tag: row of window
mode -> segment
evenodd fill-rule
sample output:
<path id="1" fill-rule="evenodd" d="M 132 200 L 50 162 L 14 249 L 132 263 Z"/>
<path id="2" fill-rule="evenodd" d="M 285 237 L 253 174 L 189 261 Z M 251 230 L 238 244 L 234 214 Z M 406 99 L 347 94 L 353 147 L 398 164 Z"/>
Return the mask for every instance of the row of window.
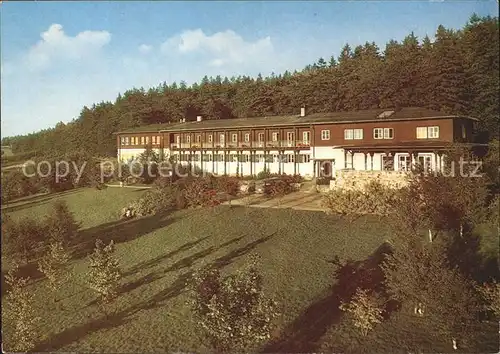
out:
<path id="1" fill-rule="evenodd" d="M 382 158 L 382 170 L 394 170 L 394 166 L 397 162 L 398 170 L 403 171 L 411 171 L 412 159 L 410 155 L 399 155 L 397 161 L 394 160 L 396 159 L 392 156 L 383 155 Z M 432 164 L 432 155 L 419 155 L 417 158 L 416 163 L 422 166 L 427 170 L 431 168 Z"/>
<path id="2" fill-rule="evenodd" d="M 310 132 L 303 132 L 302 136 L 304 142 L 309 142 L 310 138 Z M 294 141 L 294 132 L 287 132 L 287 138 L 286 136 L 287 141 Z M 231 143 L 238 143 L 238 134 L 234 133 L 235 134 L 231 134 Z M 279 141 L 279 135 L 277 132 L 273 132 L 271 138 L 272 141 Z M 250 133 L 245 133 L 243 136 L 243 142 L 250 142 Z M 258 141 L 263 143 L 264 139 L 264 133 L 258 133 Z M 207 142 L 212 144 L 213 140 L 213 134 L 208 134 L 207 137 Z M 219 140 L 220 144 L 225 142 L 225 135 L 220 133 Z M 185 143 L 191 143 L 191 137 L 192 136 L 189 135 L 185 136 Z M 196 135 L 195 140 L 196 143 L 201 143 L 201 135 Z M 181 136 L 178 135 L 176 139 L 176 143 L 179 144 L 181 143 Z"/>
<path id="3" fill-rule="evenodd" d="M 150 144 L 150 139 L 151 141 L 151 145 L 160 145 L 161 139 L 160 141 L 160 136 L 151 136 L 153 137 L 146 136 L 136 137 L 132 137 L 124 136 L 126 137 L 121 137 L 121 145 L 146 145 Z"/>
<path id="4" fill-rule="evenodd" d="M 285 163 L 310 163 L 310 155 L 306 154 L 301 154 L 297 155 L 291 154 L 267 154 L 269 155 L 259 154 L 252 155 L 244 154 L 229 154 L 226 162 L 244 162 L 265 163 L 263 162 L 272 163 L 276 163 L 280 162 Z M 172 157 L 177 161 L 197 162 L 201 160 L 204 162 L 224 162 L 224 154 L 176 154 Z"/>
<path id="5" fill-rule="evenodd" d="M 416 135 L 417 139 L 428 139 L 439 138 L 439 126 L 432 126 L 428 127 L 416 127 Z M 121 137 L 121 145 L 149 145 L 150 136 L 143 136 L 141 137 Z M 373 128 L 373 139 L 394 139 L 394 128 Z M 363 140 L 363 129 L 344 129 L 344 140 Z M 330 130 L 321 130 L 321 140 L 330 140 Z M 308 144 L 310 140 L 310 132 L 302 132 L 302 141 L 306 144 Z M 151 145 L 160 145 L 160 136 L 151 136 Z M 286 139 L 288 141 L 294 141 L 295 135 L 293 132 L 287 132 Z M 276 132 L 272 132 L 271 141 L 275 142 L 279 140 L 279 134 Z M 245 133 L 243 136 L 243 142 L 250 142 L 250 133 Z M 238 134 L 231 134 L 231 142 L 235 143 L 238 142 Z M 264 142 L 264 133 L 258 133 L 258 142 Z M 220 133 L 219 140 L 220 144 L 225 142 L 225 135 Z M 208 143 L 213 143 L 213 134 L 208 134 L 207 139 Z M 189 135 L 185 136 L 185 143 L 191 143 L 191 136 Z M 197 143 L 201 143 L 201 135 L 196 135 L 195 142 Z M 181 136 L 177 135 L 177 144 L 181 144 Z"/>
<path id="6" fill-rule="evenodd" d="M 428 127 L 416 127 L 416 135 L 417 139 L 426 139 L 439 138 L 439 126 L 432 126 Z M 394 139 L 394 128 L 373 128 L 373 138 L 378 140 L 379 139 Z M 344 129 L 344 140 L 363 140 L 363 129 Z M 330 140 L 330 130 L 321 130 L 321 140 Z"/>

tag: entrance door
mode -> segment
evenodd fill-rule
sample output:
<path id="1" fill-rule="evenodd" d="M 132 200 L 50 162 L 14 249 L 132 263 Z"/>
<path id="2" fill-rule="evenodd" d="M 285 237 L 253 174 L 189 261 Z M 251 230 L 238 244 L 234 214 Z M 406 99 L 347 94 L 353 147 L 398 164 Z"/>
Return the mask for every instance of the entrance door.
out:
<path id="1" fill-rule="evenodd" d="M 332 162 L 330 161 L 321 161 L 319 165 L 319 177 L 329 178 L 333 177 L 332 174 Z"/>

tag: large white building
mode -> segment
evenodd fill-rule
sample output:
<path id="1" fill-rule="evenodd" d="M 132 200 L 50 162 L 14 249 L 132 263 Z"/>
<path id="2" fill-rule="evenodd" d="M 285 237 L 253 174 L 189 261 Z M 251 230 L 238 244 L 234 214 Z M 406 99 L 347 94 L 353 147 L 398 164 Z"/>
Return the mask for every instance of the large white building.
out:
<path id="1" fill-rule="evenodd" d="M 443 154 L 452 142 L 471 143 L 474 118 L 450 115 L 422 108 L 411 107 L 399 109 L 382 109 L 346 112 L 306 114 L 303 108 L 300 115 L 228 119 L 206 120 L 198 116 L 196 120 L 140 127 L 117 133 L 118 159 L 123 162 L 134 160 L 149 147 L 165 159 L 172 159 L 182 164 L 190 164 L 210 173 L 236 175 L 255 175 L 266 168 L 273 173 L 299 174 L 308 177 L 331 177 L 338 169 L 405 171 L 418 163 L 430 169 L 439 170 L 443 165 Z"/>

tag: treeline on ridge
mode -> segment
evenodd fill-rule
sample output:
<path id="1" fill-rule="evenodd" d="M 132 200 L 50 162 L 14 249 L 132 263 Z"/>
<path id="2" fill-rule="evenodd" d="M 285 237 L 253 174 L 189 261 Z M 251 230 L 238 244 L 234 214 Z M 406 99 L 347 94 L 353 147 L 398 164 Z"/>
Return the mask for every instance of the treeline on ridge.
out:
<path id="1" fill-rule="evenodd" d="M 177 122 L 181 117 L 192 121 L 199 114 L 206 119 L 221 119 L 288 114 L 297 114 L 300 106 L 306 106 L 309 113 L 359 110 L 374 108 L 417 106 L 439 110 L 452 114 L 463 114 L 479 118 L 478 133 L 482 139 L 492 139 L 499 130 L 499 26 L 498 17 L 480 17 L 474 14 L 461 30 L 447 29 L 442 25 L 437 28 L 434 42 L 427 37 L 420 40 L 411 32 L 401 43 L 391 39 L 382 52 L 374 42 L 352 48 L 347 43 L 342 49 L 340 56 L 326 60 L 322 58 L 302 70 L 264 77 L 204 77 L 201 82 L 188 86 L 185 82 L 168 84 L 164 82 L 148 90 L 135 88 L 120 94 L 114 102 L 103 102 L 82 109 L 79 117 L 68 124 L 58 123 L 55 127 L 27 135 L 2 138 L 2 145 L 12 145 L 14 152 L 28 158 L 35 156 L 56 156 L 73 151 L 81 151 L 100 156 L 116 156 L 116 140 L 111 133 L 138 126 L 157 123 Z"/>

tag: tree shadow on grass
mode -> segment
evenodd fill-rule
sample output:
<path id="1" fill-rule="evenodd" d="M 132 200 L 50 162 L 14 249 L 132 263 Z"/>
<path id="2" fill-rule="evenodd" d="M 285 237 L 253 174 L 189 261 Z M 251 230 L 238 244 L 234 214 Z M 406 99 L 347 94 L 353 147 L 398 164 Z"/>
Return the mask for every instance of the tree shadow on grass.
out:
<path id="1" fill-rule="evenodd" d="M 205 257 L 216 251 L 233 243 L 237 242 L 243 238 L 243 236 L 228 241 L 216 247 L 212 246 L 206 249 L 186 257 L 176 262 L 167 268 L 156 272 L 151 272 L 144 276 L 123 285 L 121 289 L 121 294 L 129 292 L 139 287 L 153 282 L 163 277 L 167 272 L 179 271 L 185 268 L 191 267 L 196 261 Z M 144 268 L 148 268 L 153 266 L 183 250 L 186 250 L 193 247 L 198 243 L 210 237 L 208 236 L 193 242 L 188 243 L 176 250 L 156 258 L 145 263 L 148 265 Z M 132 272 L 125 273 L 129 275 L 135 272 L 141 270 L 143 266 L 136 268 L 131 268 Z"/>
<path id="2" fill-rule="evenodd" d="M 128 276 L 137 272 L 143 270 L 154 267 L 161 263 L 165 260 L 174 256 L 180 253 L 187 251 L 206 240 L 211 236 L 207 236 L 197 240 L 187 243 L 172 251 L 158 256 L 152 259 L 145 261 L 139 263 L 133 266 L 121 275 L 124 276 Z"/>
<path id="3" fill-rule="evenodd" d="M 340 322 L 341 314 L 340 303 L 349 301 L 355 293 L 357 288 L 363 288 L 373 291 L 384 292 L 383 282 L 384 276 L 380 266 L 386 255 L 391 252 L 390 244 L 384 243 L 376 249 L 374 253 L 364 261 L 349 261 L 341 263 L 336 259 L 331 262 L 339 266 L 333 274 L 337 281 L 331 290 L 329 295 L 310 306 L 284 330 L 281 337 L 267 344 L 262 351 L 266 353 L 277 352 L 314 352 L 318 350 L 320 340 L 330 327 Z M 394 304 L 390 303 L 385 312 L 392 312 Z"/>
<path id="4" fill-rule="evenodd" d="M 38 352 L 47 351 L 56 351 L 63 347 L 79 340 L 89 334 L 104 329 L 113 328 L 124 324 L 131 321 L 131 316 L 142 310 L 147 310 L 160 308 L 164 306 L 164 302 L 186 292 L 190 285 L 192 280 L 193 270 L 189 270 L 179 275 L 174 282 L 148 299 L 126 308 L 107 317 L 102 317 L 85 324 L 76 326 L 67 329 L 38 344 L 34 351 Z M 231 252 L 224 256 L 218 258 L 213 262 L 208 264 L 206 267 L 222 267 L 230 264 L 236 258 L 242 256 L 250 251 L 258 245 L 270 239 L 275 233 L 261 238 Z M 128 284 L 129 292 L 133 286 L 137 287 L 149 283 L 162 277 L 165 271 L 161 271 L 156 274 L 150 273 L 134 284 Z M 226 245 L 240 239 L 237 238 L 226 242 Z"/>
<path id="5" fill-rule="evenodd" d="M 168 212 L 155 215 L 127 220 L 118 220 L 102 224 L 98 226 L 81 230 L 78 234 L 76 242 L 71 247 L 73 252 L 72 256 L 76 259 L 87 256 L 94 249 L 96 240 L 100 239 L 106 244 L 113 240 L 113 242 L 118 243 L 131 241 L 175 222 L 177 218 L 170 217 Z"/>
<path id="6" fill-rule="evenodd" d="M 84 229 L 79 231 L 75 241 L 70 246 L 73 260 L 80 259 L 90 254 L 93 250 L 95 246 L 95 241 L 99 238 L 106 244 L 112 240 L 117 243 L 130 241 L 176 222 L 177 218 L 169 216 L 169 212 L 145 217 L 126 220 L 118 220 L 102 224 L 95 227 Z M 24 277 L 28 277 L 34 282 L 38 281 L 44 276 L 38 269 L 36 261 L 20 267 L 18 275 Z M 9 288 L 5 283 L 5 274 L 2 269 L 2 297 Z"/>
<path id="7" fill-rule="evenodd" d="M 118 313 L 100 317 L 100 318 L 93 320 L 84 324 L 71 327 L 37 344 L 33 351 L 34 352 L 43 352 L 56 351 L 63 347 L 72 343 L 79 339 L 84 337 L 89 334 L 100 330 L 118 327 L 133 320 L 128 318 L 128 313 L 124 312 L 118 312 Z"/>
<path id="8" fill-rule="evenodd" d="M 202 259 L 218 250 L 237 242 L 244 238 L 244 236 L 242 236 L 228 241 L 216 247 L 212 246 L 206 249 L 184 258 L 176 262 L 168 268 L 158 271 L 149 273 L 142 277 L 131 282 L 124 284 L 121 290 L 122 294 L 133 290 L 141 286 L 155 281 L 163 277 L 167 273 L 180 271 L 186 268 L 191 268 L 197 260 Z M 206 267 L 216 267 L 221 268 L 231 263 L 236 258 L 244 255 L 254 248 L 259 244 L 269 240 L 274 234 L 259 239 L 250 243 L 245 246 L 238 248 L 206 265 Z"/>

